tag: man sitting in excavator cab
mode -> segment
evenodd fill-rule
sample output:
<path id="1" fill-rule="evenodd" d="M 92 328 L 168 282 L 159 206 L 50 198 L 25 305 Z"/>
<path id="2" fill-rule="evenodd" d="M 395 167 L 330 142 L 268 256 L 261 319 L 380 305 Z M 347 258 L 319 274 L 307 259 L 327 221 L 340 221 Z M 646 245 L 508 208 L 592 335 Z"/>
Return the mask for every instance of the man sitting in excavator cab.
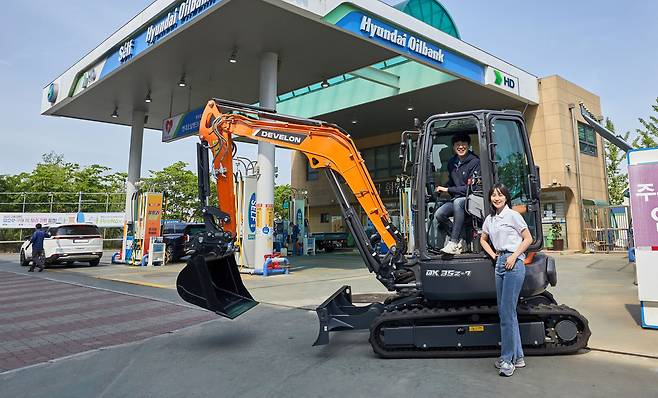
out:
<path id="1" fill-rule="evenodd" d="M 449 237 L 441 250 L 444 254 L 456 255 L 462 253 L 464 246 L 466 210 L 466 201 L 469 187 L 480 172 L 480 159 L 471 149 L 471 138 L 467 132 L 460 132 L 452 136 L 451 142 L 454 155 L 447 162 L 448 179 L 446 184 L 436 186 L 435 191 L 438 195 L 449 194 L 451 199 L 442 203 L 433 214 L 438 225 Z M 451 223 L 450 216 L 453 219 Z"/>

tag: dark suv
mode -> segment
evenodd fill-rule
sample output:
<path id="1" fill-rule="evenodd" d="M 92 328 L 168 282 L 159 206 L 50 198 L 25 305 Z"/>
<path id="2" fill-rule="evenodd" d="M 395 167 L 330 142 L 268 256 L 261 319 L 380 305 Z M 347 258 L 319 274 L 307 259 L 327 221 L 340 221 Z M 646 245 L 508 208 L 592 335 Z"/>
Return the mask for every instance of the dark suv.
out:
<path id="1" fill-rule="evenodd" d="M 162 228 L 163 241 L 166 245 L 165 259 L 165 263 L 176 261 L 189 254 L 189 243 L 195 234 L 205 231 L 205 227 L 203 223 L 187 223 L 175 222 L 173 223 L 165 223 Z"/>

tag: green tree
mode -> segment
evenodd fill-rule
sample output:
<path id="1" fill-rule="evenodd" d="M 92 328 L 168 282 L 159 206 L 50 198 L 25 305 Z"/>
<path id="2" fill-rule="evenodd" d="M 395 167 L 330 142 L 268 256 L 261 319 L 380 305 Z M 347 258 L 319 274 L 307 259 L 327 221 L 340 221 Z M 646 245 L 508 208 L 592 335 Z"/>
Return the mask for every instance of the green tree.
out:
<path id="1" fill-rule="evenodd" d="M 198 200 L 197 189 L 197 178 L 196 174 L 187 169 L 188 164 L 182 161 L 178 161 L 166 167 L 159 171 L 150 170 L 150 176 L 143 180 L 144 184 L 141 190 L 146 190 L 154 192 L 164 192 L 166 196 L 166 212 L 165 216 L 170 219 L 178 219 L 186 222 L 194 220 L 199 214 L 200 205 Z M 216 195 L 212 194 L 214 191 L 211 187 L 211 198 Z"/>
<path id="2" fill-rule="evenodd" d="M 637 136 L 633 142 L 633 146 L 636 148 L 649 148 L 658 147 L 658 98 L 656 98 L 656 104 L 651 106 L 656 115 L 649 116 L 648 120 L 639 117 L 639 121 L 643 128 L 636 129 Z"/>
<path id="3" fill-rule="evenodd" d="M 621 171 L 620 167 L 623 163 L 625 161 L 626 153 L 616 146 L 604 139 L 605 152 L 606 154 L 606 171 L 607 175 L 610 204 L 615 205 L 619 205 L 623 203 L 624 197 L 623 195 L 628 186 L 628 177 L 627 173 Z M 608 118 L 605 119 L 605 127 L 610 131 L 615 132 L 615 128 L 613 122 Z M 626 142 L 631 132 L 626 132 L 621 138 Z"/>
<path id="4" fill-rule="evenodd" d="M 274 191 L 274 209 L 275 217 L 280 219 L 285 217 L 288 213 L 288 209 L 284 209 L 284 202 L 289 201 L 292 194 L 292 187 L 288 184 L 275 186 Z M 287 204 L 290 206 L 290 203 Z"/>

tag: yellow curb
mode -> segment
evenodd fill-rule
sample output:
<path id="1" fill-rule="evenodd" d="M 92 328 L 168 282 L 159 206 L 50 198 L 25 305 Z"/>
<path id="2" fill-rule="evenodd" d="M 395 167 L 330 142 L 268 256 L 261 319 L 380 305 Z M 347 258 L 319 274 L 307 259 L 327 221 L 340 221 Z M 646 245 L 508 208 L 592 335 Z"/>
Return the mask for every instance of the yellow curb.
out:
<path id="1" fill-rule="evenodd" d="M 98 277 L 97 275 L 96 279 L 110 280 L 115 281 L 131 284 L 157 288 L 169 289 L 173 289 L 171 287 L 154 283 L 148 282 L 131 280 L 125 279 L 116 278 Z"/>

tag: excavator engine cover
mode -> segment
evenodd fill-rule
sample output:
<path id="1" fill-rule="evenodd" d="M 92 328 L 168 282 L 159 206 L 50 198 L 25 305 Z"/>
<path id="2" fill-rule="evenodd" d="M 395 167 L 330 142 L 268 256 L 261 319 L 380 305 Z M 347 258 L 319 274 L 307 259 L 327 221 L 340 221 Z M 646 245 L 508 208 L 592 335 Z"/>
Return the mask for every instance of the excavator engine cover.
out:
<path id="1" fill-rule="evenodd" d="M 258 304 L 247 290 L 242 281 L 233 252 L 223 256 L 219 257 L 212 255 L 195 254 L 188 260 L 187 264 L 178 275 L 176 284 L 178 293 L 185 301 L 209 310 L 232 320 Z"/>

